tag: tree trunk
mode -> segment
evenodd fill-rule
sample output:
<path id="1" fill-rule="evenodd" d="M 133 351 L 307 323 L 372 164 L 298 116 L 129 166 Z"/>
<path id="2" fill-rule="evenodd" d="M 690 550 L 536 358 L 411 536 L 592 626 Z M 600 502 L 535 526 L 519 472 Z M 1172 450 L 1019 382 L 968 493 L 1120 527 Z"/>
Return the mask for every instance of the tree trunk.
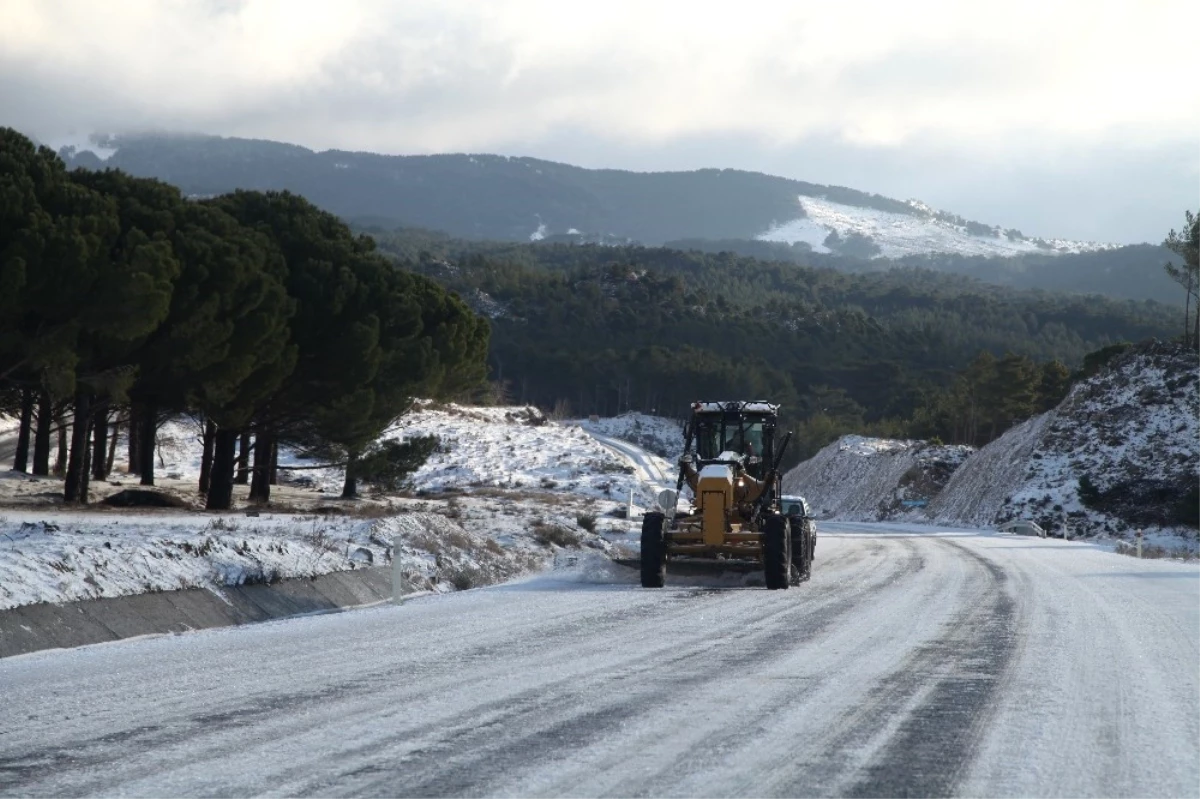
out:
<path id="1" fill-rule="evenodd" d="M 78 500 L 80 504 L 86 505 L 89 501 L 90 474 L 93 451 L 85 435 L 83 446 L 83 461 L 79 479 L 79 495 Z M 90 427 L 91 423 L 91 414 L 89 414 L 89 422 L 85 426 Z"/>
<path id="2" fill-rule="evenodd" d="M 233 430 L 218 429 L 214 435 L 213 459 L 210 477 L 210 484 L 206 502 L 206 510 L 230 510 L 232 506 L 234 463 L 238 432 Z"/>
<path id="3" fill-rule="evenodd" d="M 1183 337 L 1185 348 L 1190 345 L 1189 339 L 1190 331 L 1190 315 L 1191 287 L 1189 284 L 1185 299 L 1185 308 L 1184 333 Z"/>
<path id="4" fill-rule="evenodd" d="M 91 396 L 80 390 L 76 395 L 70 447 L 64 487 L 64 500 L 69 503 L 80 501 L 81 495 L 81 479 L 84 468 L 85 451 L 88 447 L 89 417 Z"/>
<path id="5" fill-rule="evenodd" d="M 65 409 L 62 405 L 58 405 L 54 417 L 56 422 L 58 435 L 57 440 L 57 453 L 55 465 L 53 470 L 54 474 L 62 474 L 67 467 L 68 453 L 68 448 L 66 435 L 67 427 L 64 416 Z"/>
<path id="6" fill-rule="evenodd" d="M 21 393 L 21 405 L 18 438 L 14 460 L 13 471 L 26 472 L 28 467 L 29 446 L 33 412 L 34 397 L 32 388 L 24 387 Z"/>
<path id="7" fill-rule="evenodd" d="M 235 479 L 235 483 L 241 485 L 246 485 L 249 481 L 249 464 L 250 442 L 250 433 L 247 431 L 243 431 L 239 438 L 239 446 L 237 458 L 237 470 Z"/>
<path id="8" fill-rule="evenodd" d="M 216 433 L 216 425 L 211 419 L 207 419 L 205 423 L 201 464 L 198 489 L 200 493 L 207 494 L 211 487 L 211 473 L 213 457 L 214 440 Z"/>
<path id="9" fill-rule="evenodd" d="M 358 453 L 352 452 L 348 452 L 344 482 L 341 499 L 357 499 L 357 475 L 356 477 Z"/>
<path id="10" fill-rule="evenodd" d="M 90 461 L 91 467 L 91 476 L 97 480 L 102 480 L 108 475 L 105 471 L 107 447 L 108 425 L 108 399 L 97 401 L 95 408 L 94 419 L 93 449 Z"/>
<path id="11" fill-rule="evenodd" d="M 140 406 L 139 410 L 138 465 L 141 476 L 140 484 L 144 486 L 155 486 L 155 458 L 157 426 L 157 409 L 151 404 L 147 403 Z"/>
<path id="12" fill-rule="evenodd" d="M 270 498 L 270 454 L 272 450 L 271 435 L 260 430 L 255 436 L 253 451 L 253 467 L 250 479 L 250 497 L 251 501 L 268 502 Z"/>
<path id="13" fill-rule="evenodd" d="M 35 433 L 33 467 L 33 474 L 44 476 L 49 474 L 50 435 L 52 418 L 52 405 L 48 392 L 42 391 L 38 399 L 37 422 Z"/>
<path id="14" fill-rule="evenodd" d="M 269 485 L 273 486 L 277 485 L 278 475 L 278 440 L 276 436 L 272 436 L 271 439 L 269 475 Z"/>
<path id="15" fill-rule="evenodd" d="M 1196 310 L 1192 340 L 1191 344 L 1194 349 L 1200 350 L 1200 294 L 1198 293 L 1195 305 L 1196 305 Z"/>
<path id="16" fill-rule="evenodd" d="M 116 448 L 121 426 L 121 422 L 117 421 L 113 425 L 110 433 L 108 450 L 104 472 L 106 476 L 111 475 L 113 470 L 114 465 Z"/>
<path id="17" fill-rule="evenodd" d="M 132 475 L 139 474 L 141 470 L 140 465 L 140 443 L 139 438 L 141 414 L 139 403 L 130 403 L 128 429 L 128 467 L 127 472 Z"/>

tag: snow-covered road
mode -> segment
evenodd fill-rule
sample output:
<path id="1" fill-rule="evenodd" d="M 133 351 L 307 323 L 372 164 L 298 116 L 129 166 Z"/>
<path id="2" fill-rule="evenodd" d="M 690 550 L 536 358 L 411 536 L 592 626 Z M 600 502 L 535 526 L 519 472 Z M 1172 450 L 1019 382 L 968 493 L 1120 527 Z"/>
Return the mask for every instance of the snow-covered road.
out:
<path id="1" fill-rule="evenodd" d="M 25 655 L 0 661 L 0 794 L 28 796 L 297 795 L 434 796 L 556 795 L 804 796 L 808 795 L 1195 796 L 1200 790 L 1200 570 L 1191 565 L 1130 559 L 1079 543 L 874 525 L 823 524 L 813 580 L 793 590 L 731 589 L 680 581 L 661 591 L 637 589 L 632 572 L 554 573 L 528 581 L 347 613 Z"/>
<path id="2" fill-rule="evenodd" d="M 675 475 L 668 475 L 668 464 L 663 458 L 656 456 L 642 448 L 622 439 L 602 435 L 591 431 L 587 432 L 599 443 L 627 461 L 635 469 L 635 476 L 658 489 L 674 488 Z"/>

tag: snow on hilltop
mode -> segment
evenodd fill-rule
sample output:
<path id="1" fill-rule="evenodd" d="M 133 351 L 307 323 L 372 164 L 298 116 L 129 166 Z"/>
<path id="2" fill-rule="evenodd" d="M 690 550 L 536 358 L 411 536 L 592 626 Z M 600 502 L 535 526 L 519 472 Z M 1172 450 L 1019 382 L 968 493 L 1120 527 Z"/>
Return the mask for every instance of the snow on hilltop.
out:
<path id="1" fill-rule="evenodd" d="M 869 236 L 880 248 L 879 256 L 891 258 L 938 252 L 985 256 L 1014 256 L 1029 253 L 1060 254 L 1113 248 L 1119 245 L 1060 240 L 1031 239 L 984 226 L 978 226 L 947 214 L 941 214 L 918 201 L 908 201 L 914 213 L 904 213 L 842 204 L 821 198 L 802 196 L 799 202 L 807 216 L 776 225 L 757 236 L 758 240 L 791 243 L 806 242 L 818 253 L 831 252 L 824 244 L 826 237 L 835 230 L 844 239 L 850 232 Z"/>
<path id="2" fill-rule="evenodd" d="M 1152 341 L 1137 346 L 1115 358 L 1105 371 L 1076 385 L 1059 407 L 1012 429 L 968 460 L 928 508 L 928 515 L 937 523 L 992 526 L 1014 518 L 1030 519 L 1057 533 L 1066 514 L 1072 534 L 1126 536 L 1139 528 L 1174 533 L 1194 542 L 1197 530 L 1184 526 L 1182 516 L 1197 513 L 1197 489 L 1200 473 L 1200 385 L 1195 352 L 1175 344 Z"/>
<path id="3" fill-rule="evenodd" d="M 856 521 L 876 521 L 896 517 L 913 503 L 927 502 L 939 492 L 951 474 L 972 452 L 972 447 L 931 445 L 921 441 L 882 439 L 848 435 L 825 447 L 812 458 L 798 465 L 783 476 L 783 489 L 786 494 L 799 494 L 808 499 L 816 514 L 822 517 Z"/>

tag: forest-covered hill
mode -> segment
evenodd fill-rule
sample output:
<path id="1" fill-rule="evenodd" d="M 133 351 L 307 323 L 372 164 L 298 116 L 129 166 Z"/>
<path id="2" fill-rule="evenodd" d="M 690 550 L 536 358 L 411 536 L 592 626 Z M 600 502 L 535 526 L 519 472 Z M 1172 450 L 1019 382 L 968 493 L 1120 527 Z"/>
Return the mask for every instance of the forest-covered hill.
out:
<path id="1" fill-rule="evenodd" d="M 963 277 L 914 268 L 855 274 L 723 254 L 628 246 L 483 243 L 415 231 L 374 231 L 376 242 L 402 263 L 451 287 L 492 322 L 490 373 L 512 399 L 576 414 L 612 414 L 631 409 L 675 416 L 697 397 L 765 397 L 784 404 L 789 423 L 808 425 L 795 454 L 809 454 L 836 430 L 931 436 L 979 446 L 1001 432 L 1014 420 L 1060 400 L 1070 369 L 1078 368 L 1087 353 L 1118 341 L 1174 335 L 1176 309 L 1155 303 L 1002 288 Z"/>

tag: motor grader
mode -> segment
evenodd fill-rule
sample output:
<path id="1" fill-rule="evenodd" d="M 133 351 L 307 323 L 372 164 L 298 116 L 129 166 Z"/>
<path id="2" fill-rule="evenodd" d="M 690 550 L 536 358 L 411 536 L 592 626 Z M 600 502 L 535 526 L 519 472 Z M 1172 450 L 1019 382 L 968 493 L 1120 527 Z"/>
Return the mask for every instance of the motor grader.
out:
<path id="1" fill-rule="evenodd" d="M 791 433 L 778 442 L 775 437 L 779 406 L 765 401 L 738 401 L 730 402 L 694 402 L 684 432 L 684 449 L 675 493 L 667 489 L 659 499 L 660 509 L 643 515 L 640 562 L 642 587 L 663 588 L 668 567 L 705 565 L 743 571 L 762 569 L 767 589 L 784 589 L 810 577 L 814 542 L 812 528 L 799 524 L 795 530 L 780 508 L 781 484 L 780 465 Z M 678 495 L 686 482 L 692 497 L 688 512 L 678 513 Z"/>

